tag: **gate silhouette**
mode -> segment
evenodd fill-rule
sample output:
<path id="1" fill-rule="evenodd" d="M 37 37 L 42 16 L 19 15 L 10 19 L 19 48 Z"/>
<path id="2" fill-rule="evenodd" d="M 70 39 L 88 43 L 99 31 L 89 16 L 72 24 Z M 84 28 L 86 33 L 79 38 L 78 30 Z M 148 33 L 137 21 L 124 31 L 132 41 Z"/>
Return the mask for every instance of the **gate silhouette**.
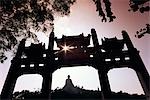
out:
<path id="1" fill-rule="evenodd" d="M 102 43 L 100 46 L 99 44 L 97 36 L 95 29 L 91 29 L 91 35 L 85 36 L 81 34 L 77 36 L 64 36 L 63 34 L 62 38 L 58 39 L 54 36 L 54 32 L 51 32 L 50 36 L 49 37 L 49 42 L 48 49 L 45 49 L 45 45 L 42 45 L 42 43 L 36 44 L 32 44 L 28 47 L 25 47 L 25 43 L 26 41 L 24 38 L 19 44 L 17 52 L 15 56 L 11 62 L 11 65 L 5 82 L 1 93 L 1 99 L 8 99 L 12 98 L 12 93 L 13 93 L 17 78 L 22 75 L 25 74 L 40 74 L 43 78 L 42 88 L 41 91 L 42 97 L 46 99 L 50 99 L 51 97 L 51 93 L 52 73 L 56 70 L 62 67 L 83 66 L 91 66 L 98 70 L 99 78 L 100 82 L 101 90 L 103 94 L 106 99 L 111 93 L 111 91 L 109 82 L 107 74 L 109 70 L 113 68 L 117 68 L 128 67 L 134 69 L 138 77 L 143 89 L 148 100 L 149 98 L 150 90 L 149 81 L 150 77 L 142 60 L 139 54 L 139 51 L 135 48 L 134 47 L 127 33 L 128 32 L 122 31 L 122 33 L 123 39 L 111 38 L 106 38 L 102 39 Z M 54 50 L 54 44 L 55 40 L 59 49 L 60 50 Z M 94 47 L 89 47 L 90 43 L 90 39 L 92 36 L 93 46 Z M 124 45 L 126 45 L 128 50 L 124 50 Z"/>

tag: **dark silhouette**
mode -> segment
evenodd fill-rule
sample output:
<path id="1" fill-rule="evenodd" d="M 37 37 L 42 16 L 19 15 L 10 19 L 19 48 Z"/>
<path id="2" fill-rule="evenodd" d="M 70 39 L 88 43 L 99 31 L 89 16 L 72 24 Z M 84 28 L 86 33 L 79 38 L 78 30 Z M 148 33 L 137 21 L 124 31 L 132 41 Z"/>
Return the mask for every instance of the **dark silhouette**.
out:
<path id="1" fill-rule="evenodd" d="M 102 0 L 93 0 L 95 3 L 96 7 L 96 11 L 100 12 L 99 13 L 99 16 L 103 17 L 102 18 L 102 22 L 106 22 L 107 21 L 106 14 L 109 19 L 109 22 L 111 22 L 117 17 L 114 16 L 112 11 L 111 10 L 111 4 L 110 0 L 103 0 L 103 4 L 104 2 L 105 6 L 106 16 L 102 8 L 102 3 L 101 5 L 102 1 Z"/>
<path id="2" fill-rule="evenodd" d="M 142 13 L 149 11 L 150 11 L 150 5 L 145 6 L 147 5 L 144 6 L 144 4 L 149 3 L 150 0 L 130 0 L 130 3 L 129 4 L 131 8 L 129 11 L 133 10 L 132 11 L 134 12 L 139 11 Z"/>
<path id="3" fill-rule="evenodd" d="M 100 99 L 103 97 L 99 94 L 101 94 L 101 91 L 93 90 L 89 90 L 78 88 L 83 92 L 76 94 L 71 94 L 66 92 L 61 89 L 56 89 L 51 91 L 51 98 L 52 96 L 51 100 L 102 100 L 104 99 Z M 144 95 L 132 94 L 125 93 L 121 91 L 116 93 L 114 92 L 112 92 L 112 95 L 106 100 L 145 100 L 145 96 Z M 38 100 L 42 100 L 40 99 L 41 97 L 39 96 L 41 96 L 39 91 L 31 92 L 27 90 L 24 90 L 20 92 L 15 92 L 13 95 L 13 99 L 11 100 L 21 100 L 19 99 L 23 100 L 21 99 L 28 100 L 34 100 L 32 99 L 36 100 L 34 99 Z"/>
<path id="4" fill-rule="evenodd" d="M 149 6 L 150 0 L 130 0 L 130 1 L 129 5 L 131 9 L 128 11 L 138 12 L 142 13 L 149 12 L 150 10 L 150 4 Z M 146 34 L 150 34 L 149 29 L 149 24 L 146 24 L 146 28 L 147 27 L 145 31 L 145 27 L 143 30 L 141 27 L 141 30 L 136 32 L 136 35 L 135 36 L 139 38 L 143 37 L 145 33 Z"/>
<path id="5" fill-rule="evenodd" d="M 36 34 L 32 31 L 31 30 L 47 32 L 52 30 L 54 25 L 53 20 L 55 19 L 53 15 L 56 13 L 61 16 L 68 15 L 70 12 L 70 7 L 77 1 L 75 0 L 27 0 L 19 0 L 21 1 L 15 0 L 0 0 L 0 48 L 0 62 L 3 63 L 7 58 L 5 54 L 8 50 L 13 50 L 15 54 L 16 46 L 17 46 L 20 40 L 20 38 L 30 38 L 34 39 L 35 42 L 39 42 L 38 41 Z M 99 13 L 99 16 L 102 17 L 102 22 L 113 22 L 116 17 L 113 13 L 111 6 L 112 3 L 111 0 L 93 0 L 95 3 L 96 7 L 96 11 L 100 12 Z M 142 13 L 147 12 L 150 10 L 150 6 L 149 5 L 145 6 L 144 5 L 150 1 L 150 0 L 130 0 L 129 4 L 131 8 L 130 11 L 137 12 L 135 11 L 139 11 Z M 102 4 L 103 2 L 105 6 L 105 9 L 103 9 Z"/>
<path id="6" fill-rule="evenodd" d="M 112 94 L 107 74 L 109 70 L 113 68 L 117 68 L 126 67 L 132 68 L 136 72 L 147 99 L 147 100 L 150 98 L 149 93 L 150 95 L 149 78 L 150 80 L 149 74 L 146 69 L 144 64 L 139 54 L 139 51 L 135 48 L 134 47 L 127 33 L 128 32 L 122 31 L 123 39 L 118 40 L 117 38 L 106 38 L 102 41 L 102 45 L 99 45 L 98 39 L 97 36 L 95 29 L 91 29 L 91 35 L 85 36 L 83 34 L 76 36 L 63 36 L 59 39 L 55 38 L 54 33 L 55 32 L 51 32 L 49 39 L 49 44 L 48 49 L 45 49 L 44 45 L 40 44 L 31 44 L 31 46 L 27 47 L 25 47 L 25 42 L 26 40 L 24 39 L 20 42 L 16 55 L 13 59 L 3 88 L 2 90 L 1 97 L 3 99 L 8 99 L 12 98 L 12 92 L 13 94 L 15 84 L 18 77 L 24 74 L 40 74 L 43 78 L 43 80 L 41 92 L 41 98 L 48 99 L 52 98 L 51 97 L 51 92 L 52 74 L 54 71 L 62 67 L 85 66 L 91 66 L 98 70 L 99 77 L 101 89 L 101 93 L 103 98 L 107 98 L 111 97 Z M 69 86 L 73 87 L 73 85 L 69 76 L 66 82 L 66 83 L 71 85 Z M 92 36 L 93 43 L 94 47 L 88 47 L 90 44 L 90 37 Z M 54 41 L 56 41 L 57 45 L 60 49 L 58 50 L 54 50 Z M 123 51 L 123 46 L 125 43 L 128 49 L 129 50 Z M 76 91 L 73 93 L 78 93 L 75 88 L 71 88 L 71 91 Z M 68 87 L 64 87 L 64 90 L 68 91 Z M 103 49 L 106 52 L 102 52 Z M 116 60 L 116 58 L 118 59 L 120 60 Z"/>
<path id="7" fill-rule="evenodd" d="M 70 80 L 70 75 L 68 75 L 68 79 L 66 79 L 66 82 L 63 88 L 61 89 L 65 92 L 73 95 L 74 94 L 79 94 L 81 91 L 79 88 L 75 87 L 71 79 Z"/>
<path id="8" fill-rule="evenodd" d="M 0 0 L 0 62 L 3 63 L 7 58 L 5 54 L 6 51 L 12 50 L 16 47 L 13 46 L 17 46 L 21 38 L 30 38 L 34 39 L 35 42 L 39 42 L 38 41 L 36 34 L 31 30 L 37 31 L 48 32 L 52 30 L 53 28 L 54 14 L 56 14 L 60 16 L 69 15 L 70 11 L 70 7 L 74 4 L 76 0 L 65 0 L 65 3 L 64 0 Z"/>
<path id="9" fill-rule="evenodd" d="M 150 24 L 146 24 L 146 27 L 141 29 L 139 30 L 141 31 L 137 31 L 135 37 L 141 38 L 142 37 L 146 34 L 150 34 Z"/>

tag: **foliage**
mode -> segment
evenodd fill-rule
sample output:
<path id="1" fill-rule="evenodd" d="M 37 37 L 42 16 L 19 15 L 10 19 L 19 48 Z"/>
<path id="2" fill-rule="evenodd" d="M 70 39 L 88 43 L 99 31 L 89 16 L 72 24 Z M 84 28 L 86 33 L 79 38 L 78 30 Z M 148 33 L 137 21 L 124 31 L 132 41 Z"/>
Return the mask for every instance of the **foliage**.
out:
<path id="1" fill-rule="evenodd" d="M 142 37 L 146 34 L 150 34 L 150 24 L 146 24 L 146 27 L 145 28 L 141 28 L 138 32 L 137 30 L 135 37 L 141 38 Z"/>
<path id="2" fill-rule="evenodd" d="M 105 5 L 105 9 L 106 15 L 105 14 L 102 8 L 102 5 L 101 2 L 102 4 L 101 0 L 93 0 L 95 3 L 96 7 L 96 11 L 100 12 L 98 13 L 100 14 L 98 15 L 102 17 L 102 23 L 103 21 L 106 22 L 107 21 L 107 17 L 106 19 L 107 16 L 109 18 L 109 22 L 111 22 L 117 17 L 114 16 L 112 11 L 111 10 L 111 4 L 110 0 L 103 0 L 103 2 Z"/>
<path id="3" fill-rule="evenodd" d="M 63 89 L 59 89 L 53 90 L 51 92 L 51 99 L 54 100 L 60 99 L 61 100 L 67 100 L 65 99 L 70 100 L 75 99 L 84 100 L 88 99 L 89 100 L 89 99 L 94 100 L 100 100 L 98 99 L 102 100 L 99 98 L 102 98 L 101 91 L 93 90 L 81 89 L 80 87 L 81 92 L 76 94 L 74 94 L 67 92 L 63 91 Z M 107 98 L 111 100 L 145 100 L 145 95 L 131 94 L 129 94 L 121 91 L 119 92 L 112 92 L 111 95 L 110 94 Z M 20 92 L 15 92 L 13 95 L 13 99 L 11 100 L 19 100 L 26 99 L 24 100 L 28 99 L 27 100 L 31 99 L 29 100 L 36 99 L 43 99 L 41 95 L 41 92 L 39 91 L 31 92 L 27 90 L 24 90 Z"/>
<path id="4" fill-rule="evenodd" d="M 18 42 L 20 40 L 23 38 L 32 38 L 33 40 L 38 42 L 37 37 L 35 33 L 35 31 L 41 31 L 45 32 L 52 29 L 53 27 L 54 14 L 59 13 L 56 15 L 68 15 L 70 12 L 70 6 L 74 4 L 76 0 L 0 0 L 0 60 L 3 64 L 3 61 L 7 59 L 6 55 L 5 57 L 5 52 L 12 49 Z"/>
<path id="5" fill-rule="evenodd" d="M 110 0 L 93 0 L 96 6 L 96 11 L 97 11 L 99 12 L 99 16 L 103 17 L 102 18 L 102 22 L 107 22 L 108 20 L 109 17 L 109 22 L 113 22 L 114 20 L 115 18 L 116 20 L 116 16 L 114 16 L 112 11 L 111 10 L 111 4 Z M 130 0 L 129 3 L 130 8 L 129 11 L 138 12 L 142 13 L 149 12 L 150 10 L 150 4 L 149 6 L 150 0 Z M 145 33 L 146 34 L 150 34 L 149 25 L 150 24 L 146 24 L 146 28 L 144 28 L 139 31 L 138 30 L 135 36 L 139 38 L 143 37 Z M 104 3 L 105 7 L 102 6 L 102 3 Z M 103 9 L 104 7 L 105 9 L 105 10 Z"/>
<path id="6" fill-rule="evenodd" d="M 23 38 L 31 38 L 35 41 L 38 42 L 37 36 L 36 36 L 35 32 L 41 31 L 45 32 L 49 31 L 53 29 L 53 26 L 54 14 L 62 16 L 67 15 L 70 13 L 70 7 L 77 1 L 75 0 L 0 0 L 0 62 L 3 63 L 7 58 L 5 54 L 5 52 L 13 49 L 19 41 Z M 112 22 L 117 18 L 113 14 L 111 7 L 112 2 L 109 0 L 93 0 L 94 4 L 95 2 L 96 9 L 99 13 L 99 16 L 102 17 L 102 22 Z M 144 13 L 150 11 L 149 0 L 129 0 L 129 5 L 131 9 L 129 11 Z M 138 31 L 136 35 L 137 38 L 144 36 L 144 34 L 148 33 L 149 35 L 149 28 L 145 33 L 144 31 L 145 29 L 142 31 Z M 142 33 L 140 32 L 144 32 L 144 33 Z"/>
<path id="7" fill-rule="evenodd" d="M 150 10 L 150 4 L 149 6 L 150 0 L 130 0 L 130 1 L 129 5 L 131 9 L 128 11 L 138 12 L 142 13 L 149 12 Z M 145 28 L 141 28 L 140 31 L 137 31 L 135 37 L 140 38 L 144 36 L 146 34 L 150 34 L 150 25 L 148 24 L 147 23 Z"/>
<path id="8" fill-rule="evenodd" d="M 142 13 L 149 11 L 150 11 L 150 7 L 149 2 L 150 0 L 130 0 L 129 6 L 132 8 L 128 11 L 133 11 L 134 12 L 138 11 Z M 147 6 L 146 4 L 147 2 Z"/>

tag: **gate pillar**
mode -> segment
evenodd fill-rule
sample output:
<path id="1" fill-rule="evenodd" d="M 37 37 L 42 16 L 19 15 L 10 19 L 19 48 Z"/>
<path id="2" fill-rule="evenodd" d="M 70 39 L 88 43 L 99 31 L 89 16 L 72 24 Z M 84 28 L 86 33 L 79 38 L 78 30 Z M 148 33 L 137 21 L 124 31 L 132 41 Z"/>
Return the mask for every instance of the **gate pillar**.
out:
<path id="1" fill-rule="evenodd" d="M 126 44 L 129 52 L 129 56 L 131 61 L 131 68 L 136 71 L 136 73 L 140 82 L 142 87 L 147 99 L 148 100 L 150 99 L 150 77 L 148 72 L 139 54 L 139 50 L 138 52 L 136 48 L 134 48 L 134 47 L 127 33 L 128 32 L 122 31 L 123 36 L 124 40 L 124 41 Z"/>
<path id="2" fill-rule="evenodd" d="M 102 70 L 98 70 L 99 78 L 100 82 L 101 90 L 104 96 L 104 99 L 106 96 L 106 98 L 110 96 L 111 94 L 111 90 L 108 78 L 107 73 L 107 72 Z"/>
<path id="3" fill-rule="evenodd" d="M 52 77 L 52 73 L 48 74 L 50 73 L 45 73 L 43 76 L 43 80 L 41 94 L 42 92 L 42 98 L 50 100 L 51 98 L 51 91 Z"/>
<path id="4" fill-rule="evenodd" d="M 99 44 L 97 36 L 95 29 L 91 29 L 92 38 L 95 52 L 94 57 L 95 58 L 94 61 L 94 65 L 98 70 L 99 77 L 100 83 L 101 88 L 102 96 L 104 96 L 104 99 L 106 96 L 106 98 L 110 96 L 111 94 L 111 90 L 107 74 L 108 71 L 106 71 L 105 67 L 101 54 L 102 54 Z"/>
<path id="5" fill-rule="evenodd" d="M 14 89 L 18 76 L 16 73 L 15 69 L 16 70 L 17 69 L 12 68 L 15 66 L 10 66 L 10 70 L 9 71 L 6 79 L 2 90 L 1 97 L 2 100 L 5 99 L 11 99 L 13 94 Z"/>
<path id="6" fill-rule="evenodd" d="M 20 72 L 19 74 L 19 70 L 21 65 L 20 62 L 23 49 L 24 51 L 25 43 L 25 39 L 23 39 L 20 43 L 18 47 L 18 49 L 16 55 L 11 62 L 12 63 L 9 70 L 7 77 L 2 90 L 1 95 L 1 99 L 11 99 L 13 94 L 14 88 L 16 83 L 17 77 L 18 79 Z"/>
<path id="7" fill-rule="evenodd" d="M 42 97 L 45 99 L 51 100 L 51 92 L 52 78 L 52 74 L 55 68 L 55 58 L 53 50 L 54 44 L 54 33 L 53 30 L 50 34 L 49 38 L 49 42 L 48 49 L 46 56 L 46 65 L 43 72 L 43 76 L 42 74 L 43 78 L 42 89 L 41 91 L 42 93 Z"/>

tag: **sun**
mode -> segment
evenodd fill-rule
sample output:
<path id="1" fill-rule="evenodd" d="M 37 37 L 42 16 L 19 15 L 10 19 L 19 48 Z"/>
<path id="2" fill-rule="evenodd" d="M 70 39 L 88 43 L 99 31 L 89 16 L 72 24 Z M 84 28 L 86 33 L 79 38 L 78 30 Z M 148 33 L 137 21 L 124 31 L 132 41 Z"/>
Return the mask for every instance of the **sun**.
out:
<path id="1" fill-rule="evenodd" d="M 61 47 L 64 49 L 62 49 L 65 53 L 70 50 L 70 47 L 65 45 Z"/>
<path id="2" fill-rule="evenodd" d="M 63 46 L 63 50 L 66 51 L 70 50 L 69 49 L 69 46 L 65 46 L 67 45 Z"/>

